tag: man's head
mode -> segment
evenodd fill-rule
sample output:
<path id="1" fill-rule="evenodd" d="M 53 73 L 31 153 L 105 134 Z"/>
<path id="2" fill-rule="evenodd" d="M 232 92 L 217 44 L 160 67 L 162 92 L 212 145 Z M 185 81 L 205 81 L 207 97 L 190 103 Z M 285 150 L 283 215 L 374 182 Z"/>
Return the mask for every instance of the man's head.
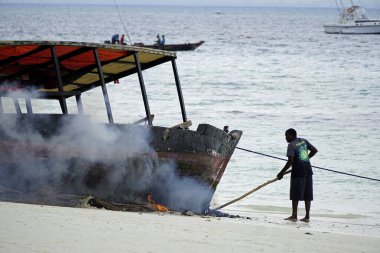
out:
<path id="1" fill-rule="evenodd" d="M 285 133 L 286 141 L 289 143 L 295 139 L 297 138 L 297 133 L 295 129 L 291 128 L 287 130 L 286 131 Z"/>

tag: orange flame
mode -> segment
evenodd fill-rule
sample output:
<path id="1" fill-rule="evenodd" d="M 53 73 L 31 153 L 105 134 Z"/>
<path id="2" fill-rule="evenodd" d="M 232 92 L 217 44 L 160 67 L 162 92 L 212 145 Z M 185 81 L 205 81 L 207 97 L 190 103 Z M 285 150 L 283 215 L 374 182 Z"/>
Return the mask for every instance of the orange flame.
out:
<path id="1" fill-rule="evenodd" d="M 147 198 L 149 203 L 148 205 L 150 209 L 156 210 L 162 212 L 166 212 L 170 210 L 165 206 L 160 204 L 158 204 L 153 200 L 152 193 L 150 193 Z"/>

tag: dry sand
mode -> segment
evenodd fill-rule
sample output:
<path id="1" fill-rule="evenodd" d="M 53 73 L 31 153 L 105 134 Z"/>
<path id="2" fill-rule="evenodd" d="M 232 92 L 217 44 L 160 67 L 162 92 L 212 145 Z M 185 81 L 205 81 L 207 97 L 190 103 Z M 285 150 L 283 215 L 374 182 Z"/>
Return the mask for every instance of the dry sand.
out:
<path id="1" fill-rule="evenodd" d="M 309 223 L 281 221 L 277 218 L 263 220 L 259 217 L 250 219 L 236 218 L 222 218 L 178 215 L 166 213 L 142 213 L 120 212 L 89 208 L 74 208 L 34 205 L 0 202 L 0 252 L 8 253 L 15 252 L 71 252 L 89 252 L 93 253 L 102 252 L 217 252 L 342 252 L 380 252 L 380 241 L 379 226 L 372 227 L 372 235 L 366 235 L 366 225 L 360 230 L 349 230 L 350 225 L 334 224 L 325 227 L 323 221 L 313 221 Z"/>

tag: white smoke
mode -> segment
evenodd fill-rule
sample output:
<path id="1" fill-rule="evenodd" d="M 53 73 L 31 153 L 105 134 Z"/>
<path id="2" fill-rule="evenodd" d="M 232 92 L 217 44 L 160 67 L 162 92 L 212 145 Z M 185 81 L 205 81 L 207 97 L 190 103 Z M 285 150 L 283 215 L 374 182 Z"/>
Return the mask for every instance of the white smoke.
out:
<path id="1" fill-rule="evenodd" d="M 117 201 L 129 201 L 144 202 L 147 195 L 152 191 L 154 199 L 172 209 L 180 211 L 189 210 L 196 212 L 201 212 L 207 207 L 212 195 L 208 187 L 204 184 L 193 179 L 180 177 L 177 172 L 176 165 L 173 161 L 163 162 L 159 160 L 155 151 L 150 145 L 152 132 L 146 126 L 132 125 L 111 125 L 92 122 L 88 116 L 80 115 L 72 115 L 49 118 L 45 115 L 35 115 L 31 117 L 25 113 L 21 119 L 9 114 L 0 114 L 0 186 L 7 189 L 11 189 L 29 196 L 41 191 L 65 194 L 90 194 L 96 197 Z M 22 94 L 24 98 L 30 94 Z"/>

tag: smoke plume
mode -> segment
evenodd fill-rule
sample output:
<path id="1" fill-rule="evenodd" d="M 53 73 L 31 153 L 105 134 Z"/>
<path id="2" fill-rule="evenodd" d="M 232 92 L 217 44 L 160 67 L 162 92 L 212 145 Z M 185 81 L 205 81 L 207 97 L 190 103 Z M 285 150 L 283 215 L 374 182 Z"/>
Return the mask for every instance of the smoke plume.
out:
<path id="1" fill-rule="evenodd" d="M 113 201 L 122 202 L 146 202 L 147 194 L 152 193 L 155 200 L 166 205 L 170 208 L 179 211 L 190 210 L 198 213 L 203 211 L 210 201 L 212 195 L 206 184 L 190 178 L 184 178 L 179 176 L 176 163 L 172 161 L 161 162 L 151 144 L 152 133 L 148 127 L 137 125 L 111 125 L 92 122 L 89 116 L 81 115 L 46 115 L 36 114 L 32 115 L 24 114 L 20 117 L 2 113 L 0 117 L 0 196 L 3 200 L 36 202 L 40 200 L 54 199 L 56 195 L 88 195 Z"/>

